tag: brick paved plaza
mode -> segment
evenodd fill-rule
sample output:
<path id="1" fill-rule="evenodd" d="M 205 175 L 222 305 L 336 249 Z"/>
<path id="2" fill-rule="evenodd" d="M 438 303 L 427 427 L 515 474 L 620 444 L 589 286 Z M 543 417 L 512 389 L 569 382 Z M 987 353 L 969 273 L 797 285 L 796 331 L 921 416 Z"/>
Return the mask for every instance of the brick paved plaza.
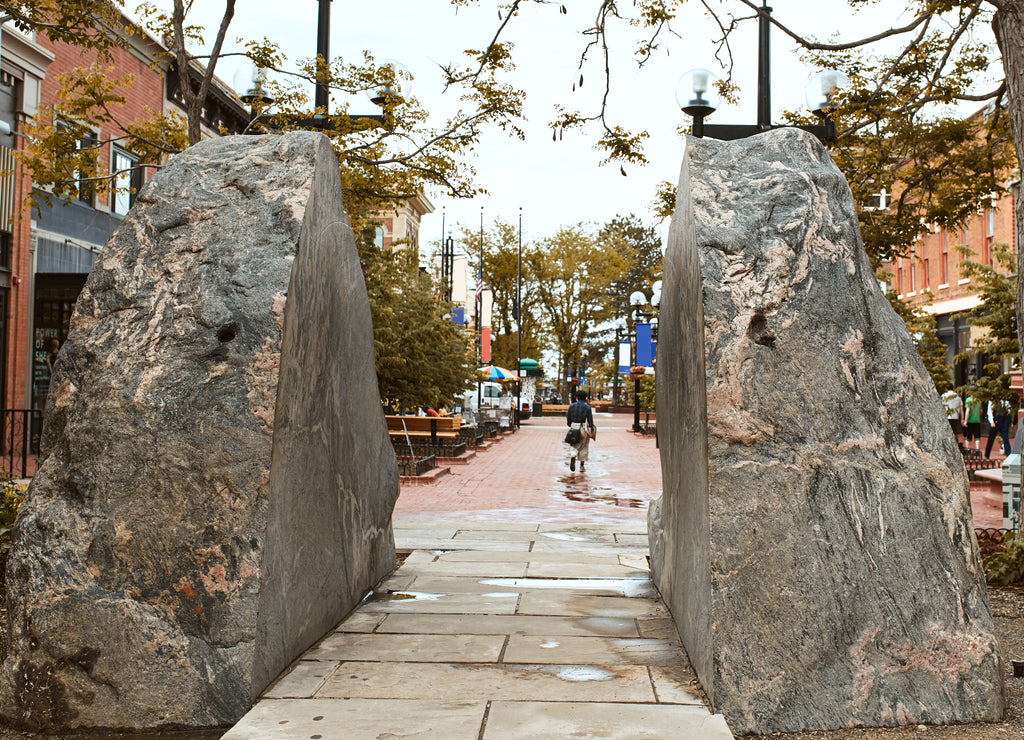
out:
<path id="1" fill-rule="evenodd" d="M 453 466 L 451 473 L 430 486 L 403 486 L 394 513 L 395 520 L 506 521 L 594 524 L 646 519 L 648 502 L 660 496 L 662 483 L 659 455 L 654 439 L 637 437 L 630 431 L 632 415 L 594 414 L 599 436 L 591 444 L 586 473 L 571 473 L 568 468 L 567 447 L 562 441 L 566 428 L 564 417 L 533 418 L 522 423 L 521 429 L 478 454 L 468 465 Z"/>
<path id="2" fill-rule="evenodd" d="M 631 431 L 632 415 L 595 413 L 599 437 L 592 443 L 586 473 L 569 473 L 567 447 L 562 441 L 566 427 L 563 417 L 548 416 L 524 421 L 518 433 L 508 435 L 477 455 L 468 465 L 452 466 L 451 473 L 429 486 L 403 486 L 394 513 L 395 520 L 502 521 L 597 524 L 646 519 L 648 503 L 660 496 L 662 483 L 659 455 L 654 439 L 635 436 Z M 1002 527 L 1001 495 L 998 484 L 972 483 L 972 505 L 976 527 Z"/>

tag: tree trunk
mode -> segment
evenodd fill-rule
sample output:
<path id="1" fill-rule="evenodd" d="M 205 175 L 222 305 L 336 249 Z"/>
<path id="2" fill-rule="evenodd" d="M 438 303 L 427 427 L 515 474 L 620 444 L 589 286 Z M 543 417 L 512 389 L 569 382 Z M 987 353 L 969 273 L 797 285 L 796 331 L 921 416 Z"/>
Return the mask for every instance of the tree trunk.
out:
<path id="1" fill-rule="evenodd" d="M 1002 0 L 996 4 L 998 8 L 993 18 L 993 29 L 1002 57 L 1007 88 L 1006 103 L 1018 165 L 1018 174 L 1022 171 L 1021 156 L 1024 151 L 1024 0 Z M 1018 340 L 1018 354 L 1024 359 L 1024 202 L 1019 189 L 1014 195 L 1015 246 L 1017 252 L 1017 276 L 1016 317 Z M 1018 520 L 1018 532 L 1022 523 Z M 1024 485 L 1024 480 L 1018 483 Z"/>

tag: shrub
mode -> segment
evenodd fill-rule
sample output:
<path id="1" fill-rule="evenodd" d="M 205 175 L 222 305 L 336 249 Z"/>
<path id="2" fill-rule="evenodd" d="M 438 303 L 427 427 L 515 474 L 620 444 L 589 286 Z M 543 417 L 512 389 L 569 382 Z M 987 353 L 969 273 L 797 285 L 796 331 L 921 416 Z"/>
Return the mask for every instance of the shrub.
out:
<path id="1" fill-rule="evenodd" d="M 9 480 L 0 480 L 0 538 L 9 536 L 21 504 L 24 498 L 25 492 L 14 481 Z"/>
<path id="2" fill-rule="evenodd" d="M 983 563 L 987 581 L 989 585 L 1000 586 L 1007 586 L 1016 584 L 1024 581 L 1024 538 L 1016 537 L 1011 531 L 1003 536 L 1003 549 L 984 558 Z"/>

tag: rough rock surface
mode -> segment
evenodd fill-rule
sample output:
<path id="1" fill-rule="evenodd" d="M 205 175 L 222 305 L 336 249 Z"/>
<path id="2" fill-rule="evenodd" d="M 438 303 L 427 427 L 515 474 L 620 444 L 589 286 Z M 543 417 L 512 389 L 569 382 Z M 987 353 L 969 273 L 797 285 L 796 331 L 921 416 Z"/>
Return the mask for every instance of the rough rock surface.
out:
<path id="1" fill-rule="evenodd" d="M 45 456 L 17 521 L 7 573 L 11 646 L 0 679 L 0 700 L 5 716 L 41 728 L 211 726 L 232 723 L 289 662 L 343 618 L 395 563 L 390 517 L 398 492 L 398 473 L 379 403 L 369 309 L 354 239 L 342 206 L 338 161 L 321 134 L 296 133 L 278 137 L 235 137 L 206 141 L 179 155 L 141 191 L 138 202 L 106 246 L 82 293 L 52 382 L 42 443 Z"/>
<path id="2" fill-rule="evenodd" d="M 654 573 L 704 688 L 736 734 L 844 727 L 995 720 L 1004 712 L 1003 678 L 973 528 L 964 466 L 937 396 L 903 324 L 886 303 L 862 249 L 852 197 L 844 178 L 813 136 L 784 128 L 739 142 L 688 139 L 666 259 L 659 348 L 658 404 L 664 495 L 650 518 Z"/>

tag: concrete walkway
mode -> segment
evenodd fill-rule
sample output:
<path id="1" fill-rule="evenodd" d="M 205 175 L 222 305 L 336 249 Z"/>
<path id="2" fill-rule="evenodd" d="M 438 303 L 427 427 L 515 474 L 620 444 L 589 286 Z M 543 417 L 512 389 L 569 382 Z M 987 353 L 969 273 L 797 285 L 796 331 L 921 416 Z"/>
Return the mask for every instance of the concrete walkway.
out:
<path id="1" fill-rule="evenodd" d="M 436 738 L 440 740 L 495 740 L 575 738 L 719 740 L 732 737 L 722 716 L 710 714 L 699 698 L 699 687 L 678 642 L 672 621 L 648 578 L 646 523 L 637 520 L 611 525 L 585 525 L 466 522 L 453 522 L 395 521 L 398 551 L 412 551 L 403 564 L 360 608 L 302 657 L 224 738 Z"/>

